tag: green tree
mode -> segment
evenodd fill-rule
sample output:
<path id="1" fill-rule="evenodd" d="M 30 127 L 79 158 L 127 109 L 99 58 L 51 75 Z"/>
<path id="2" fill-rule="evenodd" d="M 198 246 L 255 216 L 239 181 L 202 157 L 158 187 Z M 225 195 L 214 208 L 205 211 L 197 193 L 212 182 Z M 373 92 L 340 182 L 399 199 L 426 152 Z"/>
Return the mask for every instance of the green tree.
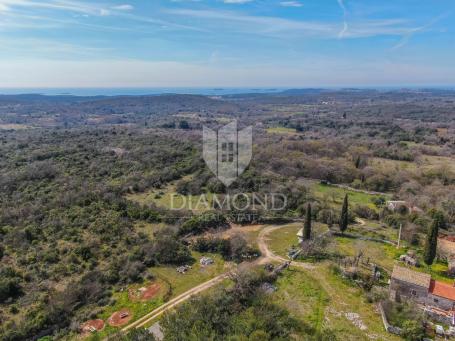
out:
<path id="1" fill-rule="evenodd" d="M 424 254 L 424 262 L 428 265 L 432 264 L 436 255 L 437 245 L 437 240 L 439 229 L 444 224 L 443 220 L 440 215 L 436 215 L 427 233 L 426 241 L 425 245 Z"/>
<path id="2" fill-rule="evenodd" d="M 305 240 L 309 240 L 311 237 L 312 222 L 311 211 L 311 205 L 312 204 L 308 203 L 306 213 L 306 217 L 304 225 L 304 238 Z"/>
<path id="3" fill-rule="evenodd" d="M 407 320 L 403 322 L 402 336 L 405 340 L 410 341 L 415 341 L 422 340 L 425 336 L 425 331 L 420 321 L 411 320 Z"/>
<path id="4" fill-rule="evenodd" d="M 348 195 L 346 194 L 344 198 L 339 224 L 341 232 L 344 233 L 346 230 L 348 226 L 349 215 L 348 210 Z"/>

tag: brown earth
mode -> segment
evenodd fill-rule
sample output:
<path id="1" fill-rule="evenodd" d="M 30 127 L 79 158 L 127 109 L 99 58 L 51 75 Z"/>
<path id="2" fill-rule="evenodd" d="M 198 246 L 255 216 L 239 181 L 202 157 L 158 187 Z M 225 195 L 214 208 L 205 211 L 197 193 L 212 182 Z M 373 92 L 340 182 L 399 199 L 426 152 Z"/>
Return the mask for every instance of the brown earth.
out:
<path id="1" fill-rule="evenodd" d="M 135 301 L 146 301 L 154 298 L 159 294 L 161 287 L 162 286 L 158 283 L 153 283 L 147 287 L 143 287 L 138 289 L 130 288 L 129 291 L 129 296 L 130 300 Z"/>
<path id="2" fill-rule="evenodd" d="M 115 327 L 124 325 L 128 323 L 132 318 L 132 312 L 128 309 L 123 309 L 121 310 L 116 312 L 111 315 L 107 321 L 109 325 Z M 127 314 L 128 315 L 122 318 L 121 315 L 123 314 Z"/>
<path id="3" fill-rule="evenodd" d="M 97 331 L 99 331 L 103 329 L 105 325 L 104 321 L 100 319 L 95 319 L 97 320 L 91 320 L 84 322 L 81 326 L 81 330 L 83 334 L 90 334 L 94 328 Z"/>
<path id="4" fill-rule="evenodd" d="M 161 287 L 160 284 L 156 283 L 147 287 L 145 291 L 142 294 L 141 300 L 148 300 L 152 299 L 156 297 L 160 291 Z"/>

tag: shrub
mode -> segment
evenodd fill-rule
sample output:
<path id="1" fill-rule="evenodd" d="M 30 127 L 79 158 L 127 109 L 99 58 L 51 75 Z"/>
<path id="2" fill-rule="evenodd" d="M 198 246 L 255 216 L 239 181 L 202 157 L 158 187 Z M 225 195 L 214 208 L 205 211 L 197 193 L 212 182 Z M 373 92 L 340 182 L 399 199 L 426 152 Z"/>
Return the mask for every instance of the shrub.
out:
<path id="1" fill-rule="evenodd" d="M 198 216 L 194 216 L 188 220 L 183 224 L 179 230 L 179 235 L 196 234 L 201 233 L 210 229 L 225 228 L 230 227 L 224 215 L 219 213 L 211 212 L 207 212 Z"/>
<path id="2" fill-rule="evenodd" d="M 365 205 L 356 205 L 353 210 L 356 215 L 362 218 L 375 220 L 379 219 L 379 215 L 376 211 Z"/>

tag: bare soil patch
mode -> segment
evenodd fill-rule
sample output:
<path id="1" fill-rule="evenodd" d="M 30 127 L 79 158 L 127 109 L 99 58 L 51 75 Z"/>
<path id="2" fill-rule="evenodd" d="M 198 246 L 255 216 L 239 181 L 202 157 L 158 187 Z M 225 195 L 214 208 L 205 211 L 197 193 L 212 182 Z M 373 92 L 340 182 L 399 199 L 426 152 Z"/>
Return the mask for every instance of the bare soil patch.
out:
<path id="1" fill-rule="evenodd" d="M 134 288 L 130 288 L 129 291 L 129 296 L 130 300 L 135 301 L 147 301 L 154 298 L 159 294 L 161 289 L 161 285 L 158 283 L 153 283 L 146 287 Z"/>
<path id="2" fill-rule="evenodd" d="M 91 320 L 84 322 L 81 326 L 81 330 L 83 334 L 89 334 L 96 331 L 100 331 L 104 328 L 105 324 L 103 320 L 99 319 L 94 319 L 96 320 Z"/>
<path id="3" fill-rule="evenodd" d="M 126 324 L 131 320 L 133 316 L 131 311 L 128 309 L 123 309 L 121 310 L 116 312 L 111 315 L 107 321 L 109 325 L 114 327 L 121 326 Z"/>

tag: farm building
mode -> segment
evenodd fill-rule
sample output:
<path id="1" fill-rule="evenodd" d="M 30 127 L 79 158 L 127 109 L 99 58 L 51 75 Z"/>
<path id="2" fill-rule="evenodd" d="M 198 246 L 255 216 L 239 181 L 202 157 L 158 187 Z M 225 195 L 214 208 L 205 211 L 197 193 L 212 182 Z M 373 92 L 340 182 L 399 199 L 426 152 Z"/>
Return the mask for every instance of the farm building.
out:
<path id="1" fill-rule="evenodd" d="M 390 299 L 394 301 L 402 301 L 407 299 L 411 299 L 427 308 L 432 307 L 448 312 L 446 311 L 455 312 L 455 287 L 448 284 L 433 280 L 429 274 L 414 271 L 405 267 L 395 266 L 391 278 L 389 290 Z"/>

